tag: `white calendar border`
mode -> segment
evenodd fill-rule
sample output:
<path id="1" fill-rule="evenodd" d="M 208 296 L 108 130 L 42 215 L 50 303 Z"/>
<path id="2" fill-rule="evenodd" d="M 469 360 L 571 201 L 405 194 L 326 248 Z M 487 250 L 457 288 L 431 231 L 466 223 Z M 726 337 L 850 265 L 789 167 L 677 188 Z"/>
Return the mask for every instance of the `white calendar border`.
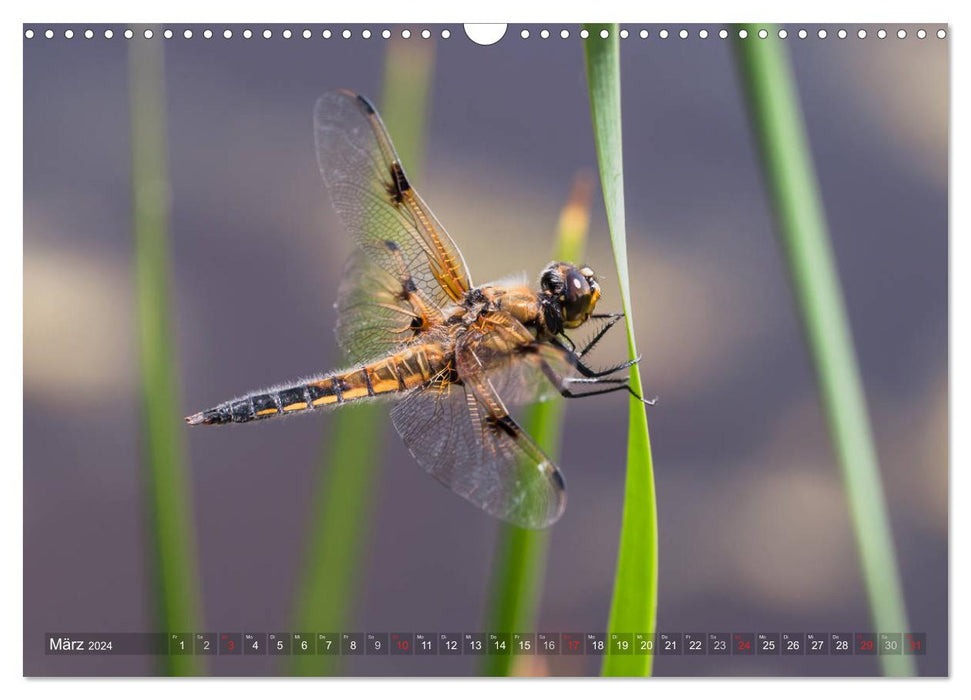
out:
<path id="1" fill-rule="evenodd" d="M 951 365 L 951 426 L 971 423 L 971 371 L 966 358 L 971 357 L 971 324 L 967 315 L 971 300 L 971 246 L 968 242 L 968 203 L 953 193 L 969 191 L 969 140 L 960 124 L 971 124 L 968 96 L 969 52 L 967 12 L 956 3 L 936 0 L 850 5 L 843 0 L 814 0 L 799 7 L 768 1 L 645 3 L 599 0 L 595 7 L 577 2 L 557 2 L 555 16 L 544 6 L 527 7 L 521 0 L 498 0 L 473 6 L 442 0 L 414 3 L 373 0 L 367 3 L 307 2 L 242 6 L 238 3 L 168 0 L 163 4 L 89 0 L 83 3 L 50 0 L 3 9 L 3 51 L 2 92 L 12 103 L 3 112 L 3 133 L 7 142 L 0 193 L 6 224 L 1 242 L 4 270 L 1 279 L 5 328 L 18 328 L 0 343 L 0 364 L 8 391 L 22 384 L 22 237 L 15 235 L 23 222 L 22 162 L 8 154 L 22 154 L 22 82 L 21 23 L 82 20 L 148 23 L 163 19 L 180 21 L 273 22 L 298 19 L 309 22 L 507 21 L 564 23 L 592 19 L 622 19 L 628 22 L 727 22 L 761 20 L 784 22 L 916 22 L 952 22 L 952 130 L 951 229 L 964 235 L 951 235 L 951 358 L 962 358 Z M 2 655 L 3 683 L 19 696 L 63 698 L 77 691 L 127 699 L 134 691 L 149 698 L 168 698 L 173 693 L 221 692 L 213 683 L 229 683 L 236 697 L 265 697 L 289 687 L 287 692 L 449 694 L 493 700 L 496 692 L 534 698 L 539 690 L 563 696 L 589 698 L 595 680 L 555 679 L 553 689 L 534 679 L 469 680 L 328 680 L 326 689 L 292 685 L 313 682 L 299 679 L 181 680 L 177 688 L 163 686 L 164 681 L 98 680 L 22 680 L 22 651 L 19 646 L 23 610 L 9 605 L 3 607 L 3 628 L 13 637 Z M 942 696 L 968 697 L 968 665 L 950 663 L 951 681 L 915 680 L 899 683 L 859 680 L 820 681 L 824 686 L 787 680 L 732 680 L 730 691 L 753 696 L 815 697 L 820 693 L 867 693 L 860 683 L 880 683 L 880 696 L 908 698 L 932 689 Z M 21 459 L 6 459 L 7 479 L 3 493 L 3 562 L 19 561 L 19 567 L 0 578 L 4 601 L 23 599 L 22 412 L 2 424 L 3 443 Z M 951 469 L 951 542 L 961 542 L 960 550 L 951 545 L 951 590 L 968 590 L 969 491 L 966 470 Z M 960 596 L 951 596 L 951 660 L 967 658 L 970 645 L 955 632 L 969 632 L 968 602 Z M 714 692 L 714 679 L 679 681 L 666 688 L 629 687 L 641 681 L 612 680 L 632 692 Z M 965 468 L 971 461 L 971 431 L 951 430 L 951 462 Z"/>

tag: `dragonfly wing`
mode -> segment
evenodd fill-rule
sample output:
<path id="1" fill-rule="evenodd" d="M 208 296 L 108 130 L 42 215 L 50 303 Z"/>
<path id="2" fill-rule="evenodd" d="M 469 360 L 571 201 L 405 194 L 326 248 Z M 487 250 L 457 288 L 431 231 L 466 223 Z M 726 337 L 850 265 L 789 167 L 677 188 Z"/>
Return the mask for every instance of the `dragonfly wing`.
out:
<path id="1" fill-rule="evenodd" d="M 346 263 L 337 297 L 338 320 L 336 330 L 339 345 L 351 360 L 360 361 L 381 356 L 420 333 L 441 323 L 443 319 L 442 311 L 420 290 L 410 288 L 407 283 L 408 273 L 400 264 L 382 266 L 376 263 L 374 255 L 360 247 L 351 256 Z"/>
<path id="2" fill-rule="evenodd" d="M 364 97 L 340 90 L 326 93 L 316 103 L 314 115 L 317 160 L 323 179 L 330 193 L 335 209 L 363 253 L 353 269 L 359 270 L 361 261 L 385 271 L 394 282 L 394 292 L 402 309 L 421 315 L 416 306 L 442 308 L 460 300 L 472 285 L 462 255 L 448 234 L 409 182 L 388 135 L 376 111 Z M 342 294 L 350 300 L 346 306 L 366 316 L 360 305 L 366 303 L 373 274 L 369 272 L 357 279 L 346 276 Z M 390 330 L 398 320 L 380 311 L 371 316 L 346 322 L 345 327 L 380 324 L 383 330 Z M 371 340 L 365 345 L 369 351 L 388 349 Z M 387 298 L 375 298 L 373 303 L 386 304 Z M 435 321 L 422 317 L 420 321 Z"/>
<path id="3" fill-rule="evenodd" d="M 471 367 L 468 376 L 461 371 L 466 363 L 476 363 L 471 347 L 457 352 L 456 360 L 463 383 L 433 382 L 413 391 L 392 409 L 392 420 L 401 437 L 422 468 L 454 492 L 496 517 L 524 528 L 539 529 L 552 525 L 564 512 L 566 501 L 565 484 L 561 473 L 533 440 L 510 416 L 481 370 Z"/>

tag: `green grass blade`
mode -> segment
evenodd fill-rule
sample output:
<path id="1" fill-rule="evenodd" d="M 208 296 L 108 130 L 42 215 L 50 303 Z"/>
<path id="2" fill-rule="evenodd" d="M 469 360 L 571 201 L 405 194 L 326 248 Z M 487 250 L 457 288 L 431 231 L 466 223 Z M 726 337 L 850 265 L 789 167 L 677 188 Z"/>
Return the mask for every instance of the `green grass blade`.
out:
<path id="1" fill-rule="evenodd" d="M 426 131 L 434 65 L 434 44 L 431 40 L 419 42 L 393 39 L 389 41 L 385 67 L 385 82 L 380 112 L 404 167 L 411 180 L 421 179 L 425 151 Z"/>
<path id="2" fill-rule="evenodd" d="M 613 595 L 607 633 L 654 633 L 656 621 L 658 565 L 657 511 L 651 450 L 645 405 L 632 397 L 630 403 L 626 478 L 622 525 Z M 620 65 L 618 27 L 614 24 L 585 24 L 590 36 L 584 44 L 592 120 L 605 206 L 626 320 L 629 357 L 637 357 L 629 286 L 623 176 Z M 634 676 L 651 675 L 652 657 L 648 655 L 606 655 L 601 672 L 606 676 Z M 643 393 L 638 366 L 630 370 L 631 386 L 639 396 Z M 608 32 L 607 38 L 600 38 L 603 30 Z"/>
<path id="3" fill-rule="evenodd" d="M 383 454 L 384 438 L 388 431 L 387 407 L 359 404 L 346 407 L 327 416 L 325 449 L 311 516 L 306 562 L 295 603 L 294 630 L 306 632 L 345 632 L 352 621 L 363 572 L 362 556 L 366 551 Z M 433 43 L 391 40 L 387 48 L 384 95 L 378 107 L 411 181 L 419 180 L 434 59 Z M 339 656 L 294 656 L 291 660 L 291 672 L 300 675 L 330 675 L 339 671 Z"/>
<path id="4" fill-rule="evenodd" d="M 873 442 L 865 397 L 842 293 L 788 55 L 774 28 L 768 25 L 768 40 L 755 38 L 762 25 L 745 25 L 749 38 L 734 41 L 746 97 L 794 294 L 815 370 L 818 387 L 833 447 L 840 465 L 872 618 L 878 632 L 908 632 L 907 617 L 875 446 Z M 879 656 L 885 675 L 913 675 L 916 669 L 912 656 Z"/>
<path id="5" fill-rule="evenodd" d="M 486 629 L 491 632 L 507 633 L 524 632 L 535 629 L 539 599 L 544 575 L 547 548 L 551 531 L 529 530 L 502 523 L 499 533 L 493 565 L 490 599 L 486 620 Z M 553 259 L 582 263 L 585 254 L 590 205 L 591 185 L 588 179 L 580 175 L 575 180 L 571 194 L 561 213 L 553 250 Z M 563 418 L 565 406 L 562 398 L 556 398 L 530 406 L 524 416 L 523 427 L 554 462 L 558 461 Z M 506 676 L 514 673 L 514 662 L 519 656 L 511 655 L 487 655 L 483 657 L 483 674 L 491 676 Z"/>
<path id="6" fill-rule="evenodd" d="M 184 426 L 178 392 L 179 375 L 174 352 L 169 289 L 168 190 L 165 122 L 166 106 L 163 47 L 160 41 L 135 40 L 129 44 L 130 136 L 132 152 L 132 181 L 136 300 L 140 370 L 140 402 L 142 429 L 142 455 L 146 479 L 146 505 L 155 591 L 154 599 L 160 631 L 190 633 L 199 630 L 199 603 L 192 509 L 183 440 Z M 175 675 L 197 674 L 204 670 L 198 656 L 162 656 L 163 672 Z"/>

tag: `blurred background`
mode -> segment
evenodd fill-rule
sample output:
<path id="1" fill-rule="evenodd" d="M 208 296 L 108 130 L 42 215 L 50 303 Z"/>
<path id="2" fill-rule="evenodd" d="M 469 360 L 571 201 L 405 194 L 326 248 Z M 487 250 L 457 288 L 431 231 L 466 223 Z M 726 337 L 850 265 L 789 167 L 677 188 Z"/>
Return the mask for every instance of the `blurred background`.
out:
<path id="1" fill-rule="evenodd" d="M 755 155 L 730 44 L 722 39 L 676 38 L 637 39 L 638 24 L 621 43 L 626 193 L 633 303 L 646 392 L 661 399 L 649 412 L 657 482 L 660 536 L 659 631 L 835 632 L 871 630 L 848 513 Z M 157 670 L 151 657 L 93 658 L 44 657 L 45 631 L 155 631 L 140 461 L 139 382 L 131 216 L 128 42 L 104 38 L 24 40 L 24 668 L 26 675 L 149 674 Z M 235 38 L 182 39 L 182 26 L 171 25 L 176 37 L 165 42 L 173 323 L 182 405 L 172 421 L 243 392 L 339 366 L 333 301 L 350 242 L 333 213 L 315 163 L 311 110 L 319 93 L 342 86 L 368 95 L 381 106 L 386 41 L 360 38 L 281 38 Z M 809 39 L 788 41 L 871 412 L 912 630 L 927 632 L 928 654 L 918 660 L 921 674 L 946 674 L 948 636 L 948 46 L 928 24 L 928 39 L 874 38 L 816 39 L 814 26 Z M 476 284 L 523 271 L 533 280 L 547 261 L 558 217 L 576 171 L 596 172 L 580 39 L 564 40 L 511 24 L 503 41 L 488 48 L 471 43 L 458 25 L 435 44 L 424 163 L 416 186 L 462 248 Z M 302 572 L 330 415 L 185 433 L 201 620 L 197 631 L 292 631 L 294 599 Z M 350 605 L 351 632 L 488 632 L 482 619 L 498 523 L 444 489 L 419 469 L 387 425 L 373 437 L 386 443 L 361 559 L 362 585 Z M 611 395 L 568 403 L 561 463 L 568 485 L 570 506 L 553 530 L 537 631 L 603 632 L 610 604 L 623 494 L 627 401 Z M 880 671 L 875 657 L 657 657 L 656 675 L 872 675 Z M 357 675 L 465 675 L 478 671 L 474 657 L 346 658 L 342 671 Z M 604 277 L 603 311 L 620 308 L 610 244 L 599 194 L 594 197 L 587 262 Z M 216 657 L 207 660 L 210 674 L 273 674 L 287 670 L 273 657 Z M 566 676 L 598 672 L 598 658 L 544 657 L 532 671 Z M 626 356 L 619 330 L 596 353 L 603 365 Z"/>

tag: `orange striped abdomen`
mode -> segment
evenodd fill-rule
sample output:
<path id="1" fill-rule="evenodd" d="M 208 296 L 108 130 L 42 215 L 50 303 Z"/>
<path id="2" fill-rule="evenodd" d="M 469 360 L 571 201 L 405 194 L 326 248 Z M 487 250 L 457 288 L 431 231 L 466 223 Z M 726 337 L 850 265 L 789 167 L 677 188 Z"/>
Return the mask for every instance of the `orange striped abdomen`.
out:
<path id="1" fill-rule="evenodd" d="M 445 364 L 445 351 L 437 343 L 409 347 L 385 358 L 360 366 L 291 385 L 249 394 L 243 397 L 222 403 L 213 408 L 187 417 L 188 424 L 214 424 L 241 423 L 316 409 L 408 390 L 421 385 L 439 373 Z"/>

